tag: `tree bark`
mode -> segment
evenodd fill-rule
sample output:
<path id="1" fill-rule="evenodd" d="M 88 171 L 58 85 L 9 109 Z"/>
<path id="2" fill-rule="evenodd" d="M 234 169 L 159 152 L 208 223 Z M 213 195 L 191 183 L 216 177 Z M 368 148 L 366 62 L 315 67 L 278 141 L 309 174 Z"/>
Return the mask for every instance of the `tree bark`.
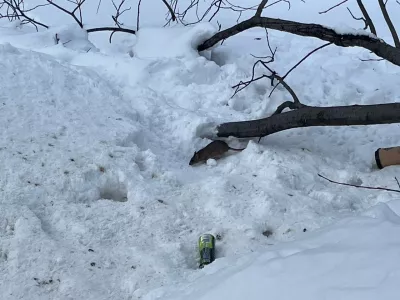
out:
<path id="1" fill-rule="evenodd" d="M 400 103 L 389 103 L 387 104 L 365 105 L 342 106 L 322 107 L 307 107 L 279 114 L 276 114 L 269 117 L 257 120 L 235 122 L 223 123 L 216 127 L 216 133 L 217 137 L 227 137 L 231 136 L 241 138 L 263 137 L 274 133 L 294 128 L 318 126 L 338 126 L 383 124 L 400 123 Z"/>
<path id="2" fill-rule="evenodd" d="M 366 9 L 362 1 L 363 0 L 357 0 L 358 5 L 365 19 L 366 24 L 368 25 L 371 31 L 374 35 L 377 35 L 376 29 L 373 22 Z"/>
<path id="3" fill-rule="evenodd" d="M 317 24 L 310 24 L 272 18 L 254 16 L 254 17 L 239 23 L 229 28 L 219 32 L 197 47 L 200 52 L 213 46 L 217 43 L 221 41 L 248 29 L 256 27 L 261 27 L 290 33 L 301 36 L 312 37 L 331 42 L 338 46 L 345 47 L 361 47 L 370 50 L 378 56 L 383 58 L 391 62 L 396 65 L 400 66 L 400 49 L 394 47 L 375 37 L 365 35 L 341 34 L 327 27 Z"/>
<path id="4" fill-rule="evenodd" d="M 385 20 L 388 26 L 393 38 L 396 48 L 400 48 L 400 41 L 395 28 L 393 24 L 386 8 L 386 2 L 385 4 L 384 0 L 378 0 L 378 2 Z"/>

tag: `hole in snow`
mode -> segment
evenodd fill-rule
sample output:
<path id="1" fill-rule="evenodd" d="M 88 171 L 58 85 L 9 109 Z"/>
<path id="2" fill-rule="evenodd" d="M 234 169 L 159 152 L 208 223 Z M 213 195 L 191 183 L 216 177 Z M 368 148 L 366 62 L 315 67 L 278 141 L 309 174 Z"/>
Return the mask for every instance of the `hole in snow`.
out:
<path id="1" fill-rule="evenodd" d="M 118 202 L 125 202 L 128 200 L 126 187 L 122 183 L 108 182 L 105 186 L 101 187 L 99 191 L 100 193 L 100 199 L 105 200 L 110 200 Z"/>

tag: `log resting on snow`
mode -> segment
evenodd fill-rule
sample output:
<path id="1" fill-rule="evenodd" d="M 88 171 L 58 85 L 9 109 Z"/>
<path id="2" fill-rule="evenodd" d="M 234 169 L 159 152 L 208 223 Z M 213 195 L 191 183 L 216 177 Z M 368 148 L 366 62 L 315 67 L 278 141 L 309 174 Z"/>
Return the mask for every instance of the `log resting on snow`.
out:
<path id="1" fill-rule="evenodd" d="M 201 51 L 205 50 L 213 46 L 217 43 L 232 36 L 251 28 L 259 27 L 286 32 L 301 36 L 312 37 L 331 42 L 338 46 L 345 47 L 361 47 L 370 50 L 378 56 L 383 58 L 391 62 L 396 65 L 400 66 L 400 49 L 392 46 L 386 43 L 382 40 L 372 35 L 367 34 L 350 34 L 352 33 L 343 34 L 339 33 L 332 29 L 318 24 L 311 24 L 266 17 L 254 16 L 254 17 L 239 23 L 231 27 L 219 32 L 198 46 L 198 50 Z"/>
<path id="2" fill-rule="evenodd" d="M 273 115 L 266 118 L 255 120 L 223 123 L 217 126 L 215 133 L 217 137 L 227 137 L 231 136 L 239 138 L 244 138 L 263 137 L 278 132 L 294 128 L 317 126 L 335 126 L 366 125 L 400 123 L 400 103 L 388 103 L 386 104 L 364 105 L 341 106 L 323 107 L 306 107 L 291 111 Z"/>

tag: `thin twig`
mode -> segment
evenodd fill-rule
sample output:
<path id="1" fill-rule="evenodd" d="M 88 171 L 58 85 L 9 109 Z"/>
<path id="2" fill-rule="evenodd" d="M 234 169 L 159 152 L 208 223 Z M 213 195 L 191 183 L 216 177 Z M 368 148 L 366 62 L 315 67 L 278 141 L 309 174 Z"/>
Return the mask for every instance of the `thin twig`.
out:
<path id="1" fill-rule="evenodd" d="M 335 5 L 324 11 L 319 12 L 319 14 L 323 14 L 328 12 L 333 9 L 338 7 L 343 4 L 347 2 L 349 0 L 345 0 Z"/>
<path id="2" fill-rule="evenodd" d="M 395 179 L 400 189 L 400 184 L 398 179 L 397 178 L 396 176 Z"/>
<path id="3" fill-rule="evenodd" d="M 28 12 L 32 11 L 40 7 L 44 7 L 50 5 L 47 3 L 43 4 L 36 5 L 36 6 L 29 9 L 24 10 L 25 13 Z"/>
<path id="4" fill-rule="evenodd" d="M 400 190 L 391 189 L 380 187 L 376 187 L 364 186 L 352 184 L 345 183 L 334 181 L 323 176 L 319 174 L 317 175 L 320 177 L 321 177 L 330 182 L 333 183 L 341 185 L 349 186 L 359 188 L 369 189 L 374 190 L 382 190 L 395 192 L 400 193 Z"/>
<path id="5" fill-rule="evenodd" d="M 96 14 L 98 14 L 99 10 L 102 0 L 99 0 L 99 2 L 97 8 Z"/>
<path id="6" fill-rule="evenodd" d="M 258 5 L 254 5 L 249 7 L 245 7 L 237 5 L 232 3 L 228 0 L 212 0 L 208 6 L 202 14 L 200 12 L 200 5 L 199 0 L 192 0 L 188 1 L 189 5 L 181 12 L 177 11 L 176 7 L 177 3 L 177 0 L 172 0 L 170 5 L 174 12 L 177 20 L 185 26 L 190 25 L 196 24 L 205 20 L 208 15 L 212 16 L 208 19 L 209 23 L 217 14 L 221 10 L 230 10 L 236 12 L 238 16 L 236 21 L 239 22 L 243 12 L 253 10 L 257 13 L 257 9 L 259 9 L 258 13 L 264 9 L 271 6 L 281 2 L 286 2 L 289 6 L 290 10 L 290 1 L 286 0 L 277 0 L 269 5 L 265 5 L 269 1 L 264 0 Z M 197 19 L 192 22 L 187 22 L 184 20 L 186 16 L 193 9 Z M 167 22 L 164 26 L 168 25 L 172 20 L 170 17 L 169 20 L 167 14 Z M 263 2 L 265 6 L 262 6 Z"/>
<path id="7" fill-rule="evenodd" d="M 348 10 L 350 14 L 353 18 L 354 19 L 358 21 L 362 20 L 363 22 L 364 20 L 364 26 L 363 30 L 366 30 L 368 28 L 368 24 L 365 18 L 363 17 L 355 17 L 351 10 L 347 7 L 347 11 Z"/>
<path id="8" fill-rule="evenodd" d="M 291 87 L 285 82 L 283 78 L 278 75 L 277 74 L 277 73 L 267 66 L 267 62 L 261 61 L 263 60 L 259 60 L 253 65 L 252 72 L 252 76 L 250 80 L 246 81 L 241 81 L 237 84 L 232 87 L 232 88 L 236 88 L 236 89 L 232 97 L 242 90 L 244 89 L 252 83 L 259 80 L 264 78 L 268 78 L 272 81 L 273 79 L 277 79 L 280 85 L 281 83 L 293 98 L 293 105 L 289 108 L 294 109 L 298 109 L 304 107 L 306 107 L 306 105 L 302 104 L 297 96 Z M 262 64 L 271 74 L 272 75 L 268 75 L 264 74 L 257 77 L 255 77 L 255 69 L 258 64 Z M 284 108 L 280 109 L 280 108 L 274 113 L 280 113 L 285 107 L 290 107 L 284 104 Z"/>
<path id="9" fill-rule="evenodd" d="M 328 42 L 330 43 L 323 44 L 323 45 L 316 48 L 310 52 L 305 56 L 289 70 L 282 78 L 282 80 L 285 80 L 288 75 L 304 61 L 311 55 L 317 51 L 327 46 L 332 44 L 332 42 Z M 279 84 L 279 82 L 272 90 L 270 93 L 270 97 L 272 94 Z"/>
<path id="10" fill-rule="evenodd" d="M 82 29 L 83 27 L 83 23 L 75 16 L 74 12 L 69 11 L 63 7 L 53 2 L 53 0 L 47 0 L 47 2 L 60 10 L 71 16 L 78 24 Z"/>
<path id="11" fill-rule="evenodd" d="M 77 6 L 72 12 L 74 15 L 77 9 L 79 13 L 79 19 L 81 24 L 83 24 L 82 11 L 81 7 L 84 3 L 87 0 L 76 0 Z"/>
<path id="12" fill-rule="evenodd" d="M 297 67 L 306 59 L 311 55 L 317 51 L 327 46 L 332 44 L 332 42 L 331 42 L 324 44 L 316 48 L 310 52 L 305 56 L 296 64 L 283 76 L 283 80 L 284 79 Z"/>
<path id="13" fill-rule="evenodd" d="M 141 0 L 139 0 L 137 7 L 137 26 L 136 30 L 138 31 L 139 30 L 140 16 L 140 10 Z"/>
<path id="14" fill-rule="evenodd" d="M 112 15 L 112 18 L 114 22 L 117 27 L 121 28 L 121 24 L 122 25 L 124 24 L 120 22 L 119 19 L 125 12 L 131 10 L 131 7 L 124 9 L 121 11 L 122 6 L 125 4 L 125 0 L 123 0 L 119 3 L 118 7 L 115 3 L 114 0 L 112 0 L 112 3 L 116 11 L 115 15 Z"/>
<path id="15" fill-rule="evenodd" d="M 169 11 L 170 12 L 172 21 L 176 21 L 176 18 L 175 13 L 171 6 L 170 6 L 166 0 L 162 0 L 164 4 L 165 4 Z"/>
<path id="16" fill-rule="evenodd" d="M 24 24 L 29 23 L 35 26 L 35 27 L 38 32 L 38 28 L 37 25 L 41 26 L 47 29 L 50 27 L 46 25 L 27 16 L 26 13 L 27 12 L 31 11 L 33 9 L 25 10 L 24 8 L 24 4 L 22 0 L 17 2 L 16 0 L 12 0 L 8 1 L 7 0 L 3 0 L 3 3 L 7 5 L 7 14 L 5 15 L 4 16 L 0 14 L 0 18 L 6 17 L 11 21 L 15 19 L 21 20 L 21 24 Z M 36 8 L 46 6 L 45 4 L 41 4 L 43 5 L 38 5 L 33 8 Z M 23 18 L 22 20 L 20 19 Z"/>

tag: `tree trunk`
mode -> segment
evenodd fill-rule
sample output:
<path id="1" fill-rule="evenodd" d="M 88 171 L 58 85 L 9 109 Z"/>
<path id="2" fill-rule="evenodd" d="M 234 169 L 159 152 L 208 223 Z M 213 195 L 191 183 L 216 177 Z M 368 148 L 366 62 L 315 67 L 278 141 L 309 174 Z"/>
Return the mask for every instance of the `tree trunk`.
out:
<path id="1" fill-rule="evenodd" d="M 307 107 L 279 114 L 273 115 L 269 117 L 257 120 L 236 122 L 223 123 L 217 126 L 216 131 L 217 137 L 227 137 L 231 136 L 241 138 L 263 137 L 277 132 L 300 127 L 323 126 L 338 126 L 383 124 L 400 123 L 400 103 L 389 103 L 387 104 L 365 105 L 342 106 L 322 107 Z"/>

